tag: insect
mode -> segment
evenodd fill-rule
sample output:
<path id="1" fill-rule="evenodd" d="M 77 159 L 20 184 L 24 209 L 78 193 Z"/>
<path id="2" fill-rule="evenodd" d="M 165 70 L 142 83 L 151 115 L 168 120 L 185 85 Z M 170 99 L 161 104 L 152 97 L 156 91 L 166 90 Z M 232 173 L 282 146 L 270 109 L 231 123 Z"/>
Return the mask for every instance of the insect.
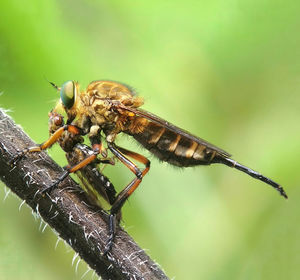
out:
<path id="1" fill-rule="evenodd" d="M 233 160 L 230 154 L 202 139 L 180 128 L 175 126 L 151 113 L 140 109 L 143 104 L 143 99 L 135 94 L 131 88 L 119 82 L 101 80 L 91 82 L 86 89 L 80 92 L 79 84 L 74 81 L 67 81 L 60 87 L 51 83 L 60 93 L 60 98 L 53 112 L 65 112 L 67 116 L 66 124 L 57 129 L 48 140 L 39 146 L 26 149 L 17 154 L 17 158 L 28 152 L 36 152 L 46 149 L 58 140 L 65 131 L 75 135 L 87 135 L 90 140 L 93 153 L 85 158 L 70 171 L 78 170 L 94 161 L 99 154 L 104 159 L 106 159 L 108 150 L 131 171 L 135 174 L 135 178 L 118 194 L 110 210 L 110 238 L 106 252 L 110 249 L 115 233 L 113 227 L 115 217 L 131 194 L 136 190 L 143 178 L 148 172 L 150 168 L 150 161 L 145 157 L 139 154 L 117 146 L 115 140 L 118 134 L 123 133 L 130 135 L 144 147 L 161 160 L 180 167 L 187 167 L 199 165 L 208 165 L 216 163 L 224 164 L 239 170 L 255 178 L 268 184 L 277 190 L 283 197 L 287 198 L 286 193 L 280 185 L 259 173 Z M 144 169 L 139 169 L 132 159 L 144 165 Z M 48 191 L 57 186 L 57 182 L 44 190 Z"/>

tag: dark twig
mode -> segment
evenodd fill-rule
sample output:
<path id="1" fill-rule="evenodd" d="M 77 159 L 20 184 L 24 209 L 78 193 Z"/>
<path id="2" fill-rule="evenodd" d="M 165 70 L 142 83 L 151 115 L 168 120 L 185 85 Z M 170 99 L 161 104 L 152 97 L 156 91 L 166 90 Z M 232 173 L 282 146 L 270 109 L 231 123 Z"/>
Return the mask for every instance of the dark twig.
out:
<path id="1" fill-rule="evenodd" d="M 13 167 L 9 163 L 17 152 L 29 146 L 35 145 L 26 134 L 13 121 L 4 111 L 0 109 L 0 179 L 15 193 L 23 200 L 49 224 L 89 265 L 100 276 L 104 279 L 168 279 L 158 266 L 145 253 L 124 230 L 118 229 L 114 245 L 112 249 L 107 256 L 101 256 L 108 237 L 107 214 L 100 211 L 96 211 L 87 204 L 84 196 L 79 190 L 79 186 L 69 177 L 60 184 L 59 188 L 52 191 L 50 195 L 41 195 L 40 191 L 58 178 L 63 171 L 63 169 L 53 162 L 49 156 L 45 153 L 31 154 L 26 156 L 22 159 Z"/>

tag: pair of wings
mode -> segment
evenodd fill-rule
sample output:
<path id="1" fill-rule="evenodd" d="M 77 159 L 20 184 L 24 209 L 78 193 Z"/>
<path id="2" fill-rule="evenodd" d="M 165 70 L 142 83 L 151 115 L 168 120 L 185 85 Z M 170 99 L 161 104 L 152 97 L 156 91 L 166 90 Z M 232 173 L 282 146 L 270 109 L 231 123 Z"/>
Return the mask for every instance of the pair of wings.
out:
<path id="1" fill-rule="evenodd" d="M 198 137 L 193 135 L 186 131 L 172 124 L 153 114 L 147 111 L 140 109 L 128 107 L 121 104 L 120 103 L 117 107 L 123 110 L 125 110 L 131 112 L 140 117 L 142 117 L 164 128 L 192 141 L 194 141 L 201 145 L 203 145 L 212 150 L 215 151 L 222 156 L 227 157 L 231 157 L 231 155 L 225 151 L 206 141 Z"/>

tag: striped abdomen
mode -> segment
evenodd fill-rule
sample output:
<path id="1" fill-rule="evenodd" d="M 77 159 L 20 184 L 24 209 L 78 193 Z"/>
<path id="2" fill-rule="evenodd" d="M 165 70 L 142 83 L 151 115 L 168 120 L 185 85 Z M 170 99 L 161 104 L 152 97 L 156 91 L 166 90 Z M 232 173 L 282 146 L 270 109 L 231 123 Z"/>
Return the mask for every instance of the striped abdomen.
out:
<path id="1" fill-rule="evenodd" d="M 136 116 L 131 120 L 131 124 L 128 130 L 124 132 L 132 136 L 142 145 L 161 160 L 177 166 L 184 167 L 199 165 L 206 165 L 211 164 L 216 156 L 226 157 L 230 155 L 201 139 L 191 135 L 184 131 L 166 122 L 164 125 L 147 119 L 143 117 Z"/>

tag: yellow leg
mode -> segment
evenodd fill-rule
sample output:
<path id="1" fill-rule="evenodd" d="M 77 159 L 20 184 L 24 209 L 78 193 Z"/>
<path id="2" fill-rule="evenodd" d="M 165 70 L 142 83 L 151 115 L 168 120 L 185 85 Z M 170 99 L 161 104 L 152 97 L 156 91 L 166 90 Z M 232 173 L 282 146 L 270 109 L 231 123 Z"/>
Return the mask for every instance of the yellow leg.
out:
<path id="1" fill-rule="evenodd" d="M 12 161 L 12 163 L 16 163 L 19 160 L 27 153 L 36 152 L 40 152 L 43 150 L 47 149 L 53 145 L 55 143 L 56 143 L 64 131 L 66 131 L 66 130 L 76 135 L 76 134 L 80 134 L 80 130 L 75 126 L 71 125 L 66 125 L 62 127 L 61 127 L 52 134 L 48 140 L 41 144 L 37 146 L 26 148 L 23 150 L 18 152 Z"/>

